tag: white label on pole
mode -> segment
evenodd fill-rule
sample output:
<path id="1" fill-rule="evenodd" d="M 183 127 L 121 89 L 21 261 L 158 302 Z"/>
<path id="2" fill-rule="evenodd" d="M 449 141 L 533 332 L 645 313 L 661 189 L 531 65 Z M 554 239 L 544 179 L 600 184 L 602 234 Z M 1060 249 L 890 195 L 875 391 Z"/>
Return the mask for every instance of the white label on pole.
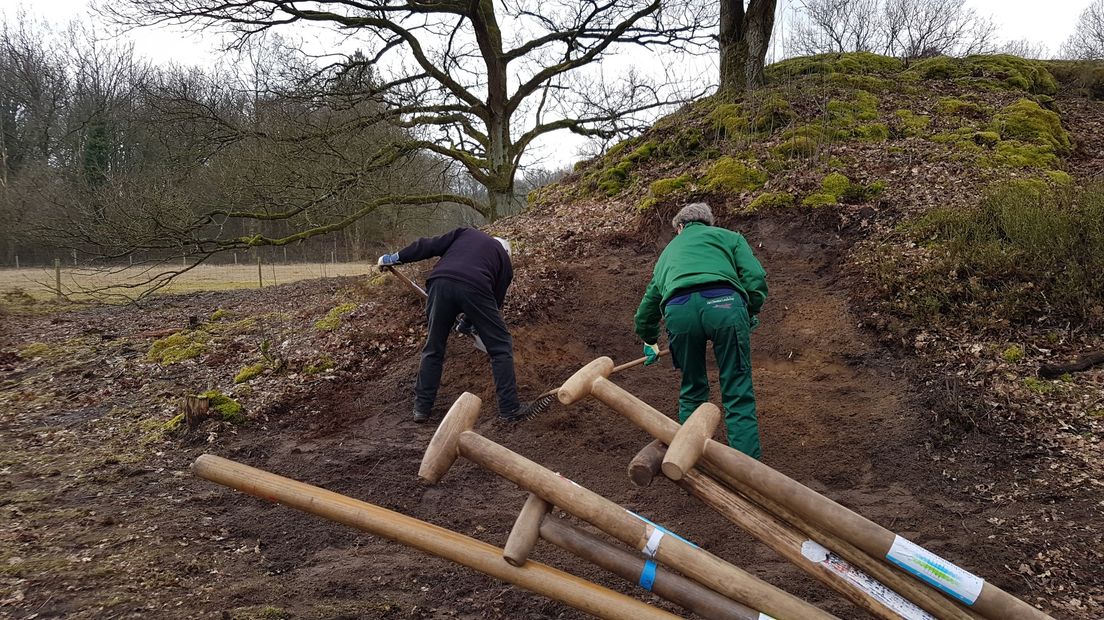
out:
<path id="1" fill-rule="evenodd" d="M 658 528 L 654 528 L 643 550 L 644 555 L 650 558 L 655 558 L 657 552 L 664 534 L 663 530 L 657 527 Z"/>
<path id="2" fill-rule="evenodd" d="M 807 540 L 802 543 L 801 551 L 803 556 L 812 562 L 823 566 L 860 589 L 905 620 L 937 620 L 929 614 L 891 589 L 813 540 Z"/>
<path id="3" fill-rule="evenodd" d="M 759 620 L 777 620 L 774 618 L 764 613 L 760 612 L 758 619 Z"/>
<path id="4" fill-rule="evenodd" d="M 983 588 L 984 580 L 929 551 L 897 535 L 886 557 L 891 562 L 920 579 L 968 605 L 973 605 Z"/>

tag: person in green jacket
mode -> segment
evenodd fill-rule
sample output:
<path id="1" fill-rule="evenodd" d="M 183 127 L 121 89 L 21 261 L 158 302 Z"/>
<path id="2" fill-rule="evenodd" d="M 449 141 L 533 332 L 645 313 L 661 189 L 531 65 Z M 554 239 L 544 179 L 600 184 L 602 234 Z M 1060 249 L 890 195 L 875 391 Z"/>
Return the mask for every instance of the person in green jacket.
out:
<path id="1" fill-rule="evenodd" d="M 758 315 L 767 297 L 766 273 L 741 234 L 714 225 L 713 215 L 707 203 L 693 203 L 682 208 L 671 222 L 677 234 L 660 255 L 635 316 L 635 332 L 643 340 L 647 366 L 658 359 L 658 335 L 661 315 L 666 325 L 672 360 L 682 373 L 679 407 L 679 420 L 683 423 L 698 406 L 710 399 L 706 362 L 706 343 L 711 340 L 717 364 L 729 446 L 757 459 L 761 456 L 750 356 L 750 331 L 758 322 Z"/>

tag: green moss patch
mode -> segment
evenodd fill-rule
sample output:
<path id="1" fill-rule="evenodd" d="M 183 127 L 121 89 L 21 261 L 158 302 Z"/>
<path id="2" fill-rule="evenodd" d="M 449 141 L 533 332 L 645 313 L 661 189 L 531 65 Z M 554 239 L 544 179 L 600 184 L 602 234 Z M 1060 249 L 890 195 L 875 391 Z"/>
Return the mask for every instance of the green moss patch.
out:
<path id="1" fill-rule="evenodd" d="M 988 119 L 992 112 L 989 107 L 979 103 L 955 97 L 941 97 L 937 102 L 934 109 L 937 114 L 944 116 L 955 116 L 972 118 L 977 119 Z"/>
<path id="2" fill-rule="evenodd" d="M 357 304 L 350 302 L 339 305 L 331 309 L 324 318 L 320 319 L 313 324 L 315 328 L 322 331 L 334 331 L 339 327 L 342 321 L 342 317 L 352 312 L 357 308 Z"/>
<path id="3" fill-rule="evenodd" d="M 756 197 L 747 207 L 747 211 L 752 212 L 762 209 L 780 208 L 792 206 L 795 202 L 795 198 L 792 194 L 783 192 L 766 192 Z"/>
<path id="4" fill-rule="evenodd" d="M 216 413 L 221 420 L 234 424 L 240 424 L 246 421 L 242 405 L 237 401 L 229 397 L 217 390 L 210 390 L 199 395 L 208 399 L 209 411 Z"/>
<path id="5" fill-rule="evenodd" d="M 794 76 L 817 74 L 830 74 L 861 75 L 894 73 L 904 68 L 904 62 L 899 59 L 866 52 L 853 52 L 840 54 L 833 53 L 787 59 L 771 65 L 766 69 L 767 77 L 775 80 Z"/>
<path id="6" fill-rule="evenodd" d="M 716 106 L 707 117 L 713 127 L 727 137 L 731 137 L 748 133 L 750 126 L 750 121 L 741 104 L 735 103 L 724 103 Z"/>
<path id="7" fill-rule="evenodd" d="M 777 93 L 772 93 L 763 99 L 754 103 L 753 117 L 750 122 L 750 126 L 753 131 L 763 134 L 768 134 L 789 124 L 795 117 L 790 104 Z"/>
<path id="8" fill-rule="evenodd" d="M 803 205 L 811 207 L 819 207 L 832 205 L 840 203 L 855 204 L 866 202 L 881 193 L 885 188 L 885 184 L 880 181 L 867 185 L 852 182 L 846 175 L 838 172 L 829 173 L 822 181 L 820 191 L 806 196 L 802 201 Z"/>
<path id="9" fill-rule="evenodd" d="M 683 174 L 678 177 L 662 179 L 656 181 L 650 184 L 648 194 L 637 208 L 643 211 L 649 209 L 659 202 L 669 198 L 685 188 L 689 187 L 693 181 L 693 177 L 688 174 Z"/>
<path id="10" fill-rule="evenodd" d="M 1011 345 L 1002 351 L 1001 357 L 1005 362 L 1016 363 L 1022 361 L 1025 355 L 1023 348 L 1017 345 Z"/>
<path id="11" fill-rule="evenodd" d="M 1048 147 L 1056 153 L 1068 153 L 1071 149 L 1069 135 L 1062 126 L 1060 117 L 1054 112 L 1044 109 L 1037 102 L 1026 99 L 1020 100 L 1002 109 L 993 119 L 994 129 L 999 132 L 1002 139 L 1018 140 L 1031 144 Z"/>
<path id="12" fill-rule="evenodd" d="M 767 182 L 767 172 L 731 157 L 723 157 L 715 162 L 709 169 L 705 175 L 704 180 L 705 187 L 709 190 L 736 193 L 758 189 Z"/>
<path id="13" fill-rule="evenodd" d="M 206 352 L 210 336 L 207 332 L 200 330 L 184 330 L 153 342 L 146 356 L 147 361 L 155 362 L 166 366 L 197 357 Z"/>
<path id="14" fill-rule="evenodd" d="M 943 56 L 922 60 L 914 64 L 905 74 L 926 80 L 945 79 L 959 79 L 977 82 L 983 80 L 995 87 L 1010 90 L 1019 90 L 1037 94 L 1052 95 L 1057 92 L 1057 83 L 1051 74 L 1041 62 L 1030 60 L 1008 55 L 975 55 L 960 59 Z"/>
<path id="15" fill-rule="evenodd" d="M 926 115 L 920 115 L 905 109 L 900 109 L 895 111 L 894 115 L 896 120 L 894 127 L 895 132 L 902 137 L 917 137 L 925 135 L 931 122 L 931 117 Z"/>
<path id="16" fill-rule="evenodd" d="M 878 111 L 878 97 L 866 91 L 860 90 L 854 92 L 851 98 L 846 100 L 831 99 L 827 105 L 829 117 L 836 123 L 846 126 L 862 121 L 876 120 L 879 116 Z"/>
<path id="17" fill-rule="evenodd" d="M 236 375 L 233 380 L 235 384 L 245 383 L 255 378 L 263 373 L 268 368 L 268 364 L 265 362 L 260 362 L 243 367 Z"/>
<path id="18" fill-rule="evenodd" d="M 58 350 L 54 347 L 48 344 L 39 342 L 35 342 L 20 347 L 17 354 L 20 358 L 28 360 L 38 358 L 50 358 L 58 355 Z"/>
<path id="19" fill-rule="evenodd" d="M 309 374 L 307 375 L 319 374 L 332 369 L 335 368 L 335 361 L 328 355 L 324 355 L 316 360 L 308 364 L 304 368 L 304 373 Z"/>
<path id="20" fill-rule="evenodd" d="M 218 309 L 211 315 L 210 320 L 212 322 L 218 322 L 226 318 L 231 318 L 235 315 L 233 312 L 225 309 Z"/>

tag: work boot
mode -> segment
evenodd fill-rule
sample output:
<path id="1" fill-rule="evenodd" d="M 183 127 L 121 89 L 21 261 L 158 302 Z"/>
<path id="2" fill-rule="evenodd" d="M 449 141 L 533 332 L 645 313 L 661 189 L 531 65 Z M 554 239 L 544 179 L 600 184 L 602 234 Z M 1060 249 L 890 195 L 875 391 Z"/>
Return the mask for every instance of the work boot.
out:
<path id="1" fill-rule="evenodd" d="M 416 406 L 413 411 L 413 419 L 415 423 L 422 423 L 426 422 L 430 419 L 431 415 L 430 411 L 425 411 L 418 409 Z"/>
<path id="2" fill-rule="evenodd" d="M 531 404 L 525 404 L 520 406 L 512 412 L 507 414 L 499 412 L 499 420 L 507 422 L 519 422 L 528 419 L 531 414 Z"/>

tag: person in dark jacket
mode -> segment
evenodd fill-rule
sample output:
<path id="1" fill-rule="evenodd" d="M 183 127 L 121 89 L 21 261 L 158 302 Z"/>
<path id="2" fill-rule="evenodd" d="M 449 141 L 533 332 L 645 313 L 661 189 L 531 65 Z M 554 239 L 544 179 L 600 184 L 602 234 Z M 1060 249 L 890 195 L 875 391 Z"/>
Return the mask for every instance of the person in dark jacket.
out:
<path id="1" fill-rule="evenodd" d="M 658 357 L 659 321 L 661 314 L 666 325 L 672 360 L 682 373 L 679 407 L 679 421 L 684 422 L 697 407 L 709 399 L 709 384 L 706 365 L 706 343 L 711 340 L 719 371 L 728 445 L 758 459 L 761 455 L 750 356 L 750 332 L 758 323 L 758 315 L 767 297 L 766 274 L 743 235 L 714 225 L 713 214 L 706 203 L 694 203 L 682 208 L 671 223 L 678 233 L 660 255 L 635 317 L 635 332 L 644 341 L 645 365 L 654 363 Z"/>
<path id="2" fill-rule="evenodd" d="M 504 239 L 491 236 L 475 228 L 459 228 L 439 236 L 421 238 L 397 252 L 381 256 L 377 264 L 384 266 L 415 262 L 434 257 L 441 257 L 427 279 L 427 305 L 428 335 L 422 353 L 415 391 L 414 422 L 424 422 L 430 418 L 442 374 L 448 336 L 459 316 L 464 315 L 457 327 L 457 331 L 475 330 L 482 340 L 490 357 L 497 394 L 499 417 L 511 421 L 523 419 L 526 413 L 519 400 L 516 384 L 511 336 L 500 312 L 513 277 L 509 243 Z"/>

